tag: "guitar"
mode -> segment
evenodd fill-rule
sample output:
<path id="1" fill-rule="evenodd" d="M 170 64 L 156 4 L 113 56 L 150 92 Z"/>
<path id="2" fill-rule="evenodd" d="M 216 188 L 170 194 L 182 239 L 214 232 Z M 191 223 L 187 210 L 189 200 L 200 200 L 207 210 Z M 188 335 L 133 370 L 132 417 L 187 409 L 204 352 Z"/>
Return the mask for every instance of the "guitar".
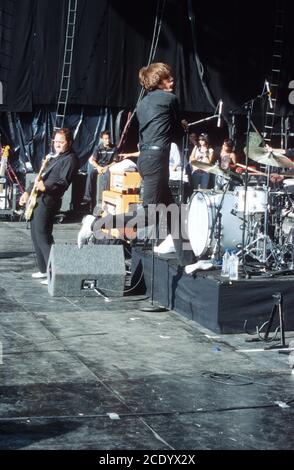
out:
<path id="1" fill-rule="evenodd" d="M 5 172 L 7 167 L 7 160 L 9 156 L 9 154 L 10 146 L 8 145 L 3 148 L 2 158 L 1 156 L 0 175 L 0 179 L 5 176 Z M 5 209 L 6 203 L 5 199 L 6 193 L 4 189 L 4 183 L 0 183 L 0 209 Z"/>
<path id="2" fill-rule="evenodd" d="M 37 176 L 36 175 L 35 181 L 28 200 L 27 202 L 25 211 L 24 216 L 26 221 L 27 221 L 31 220 L 34 208 L 36 204 L 38 193 L 37 185 L 38 183 L 42 178 L 42 174 L 47 166 L 50 159 L 50 155 L 47 155 L 43 161 Z"/>

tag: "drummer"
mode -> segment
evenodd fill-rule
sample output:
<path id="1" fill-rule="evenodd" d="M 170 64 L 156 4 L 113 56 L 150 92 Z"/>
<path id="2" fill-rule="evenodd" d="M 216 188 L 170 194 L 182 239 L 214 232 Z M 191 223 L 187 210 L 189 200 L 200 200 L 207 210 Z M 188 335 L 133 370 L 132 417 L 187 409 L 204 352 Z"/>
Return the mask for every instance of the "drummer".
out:
<path id="1" fill-rule="evenodd" d="M 209 139 L 208 134 L 202 133 L 199 137 L 199 141 L 193 149 L 189 159 L 189 163 L 187 167 L 187 172 L 189 179 L 191 187 L 192 185 L 193 190 L 198 189 L 207 189 L 211 183 L 210 179 L 211 175 L 207 172 L 200 169 L 195 165 L 193 165 L 192 161 L 197 161 L 202 162 L 208 164 L 212 164 L 214 157 L 214 152 L 213 148 L 209 147 Z"/>
<path id="2" fill-rule="evenodd" d="M 223 142 L 220 152 L 216 160 L 219 166 L 222 170 L 227 171 L 231 169 L 235 169 L 237 161 L 236 154 L 233 149 L 234 148 L 233 141 L 227 137 Z M 223 189 L 224 185 L 229 181 L 221 176 L 217 175 L 215 178 L 215 189 Z"/>
<path id="3" fill-rule="evenodd" d="M 289 177 L 294 176 L 294 164 L 292 160 L 288 157 L 288 153 L 285 149 L 279 148 L 274 148 L 266 145 L 261 149 L 264 153 L 263 155 L 258 147 L 259 155 L 254 147 L 251 155 L 251 159 L 257 162 L 258 167 L 263 164 L 266 167 L 270 167 L 270 176 L 269 180 L 270 184 L 272 190 L 277 190 L 282 188 L 285 177 Z M 259 184 L 263 183 L 265 186 L 267 183 L 267 173 L 263 173 L 265 174 L 262 180 L 259 176 Z"/>

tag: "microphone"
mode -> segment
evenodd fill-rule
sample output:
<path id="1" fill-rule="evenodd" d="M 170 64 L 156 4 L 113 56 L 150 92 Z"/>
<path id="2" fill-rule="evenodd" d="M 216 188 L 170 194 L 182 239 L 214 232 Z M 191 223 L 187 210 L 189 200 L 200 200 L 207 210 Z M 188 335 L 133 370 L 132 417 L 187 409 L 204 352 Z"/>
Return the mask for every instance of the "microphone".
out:
<path id="1" fill-rule="evenodd" d="M 217 125 L 218 128 L 221 127 L 221 119 L 223 104 L 223 102 L 224 101 L 220 100 L 219 105 L 219 112 L 218 116 Z"/>
<path id="2" fill-rule="evenodd" d="M 265 80 L 265 84 L 268 96 L 269 104 L 270 109 L 273 109 L 273 104 L 271 96 L 271 92 L 268 80 Z"/>

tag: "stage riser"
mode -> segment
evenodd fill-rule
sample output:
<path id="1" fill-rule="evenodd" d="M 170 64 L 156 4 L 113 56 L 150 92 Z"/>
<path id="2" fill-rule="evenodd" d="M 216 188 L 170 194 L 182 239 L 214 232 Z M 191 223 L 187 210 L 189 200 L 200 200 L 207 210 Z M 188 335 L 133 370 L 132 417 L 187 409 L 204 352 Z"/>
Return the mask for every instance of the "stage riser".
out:
<path id="1" fill-rule="evenodd" d="M 244 332 L 244 323 L 247 319 L 249 331 L 254 332 L 256 325 L 261 326 L 270 316 L 273 306 L 273 300 L 272 295 L 277 292 L 281 292 L 283 297 L 283 309 L 286 331 L 294 331 L 294 277 L 268 279 L 260 278 L 236 281 L 231 283 L 222 281 L 216 277 L 217 273 L 198 272 L 196 277 L 189 276 L 166 260 L 155 257 L 154 290 L 154 300 L 167 307 L 173 309 L 187 318 L 195 321 L 214 332 L 224 334 Z M 151 252 L 141 252 L 133 249 L 132 272 L 136 273 L 133 282 L 135 282 L 142 265 L 144 272 L 144 278 L 141 286 L 150 295 Z M 278 319 L 276 313 L 273 326 L 277 325 Z"/>

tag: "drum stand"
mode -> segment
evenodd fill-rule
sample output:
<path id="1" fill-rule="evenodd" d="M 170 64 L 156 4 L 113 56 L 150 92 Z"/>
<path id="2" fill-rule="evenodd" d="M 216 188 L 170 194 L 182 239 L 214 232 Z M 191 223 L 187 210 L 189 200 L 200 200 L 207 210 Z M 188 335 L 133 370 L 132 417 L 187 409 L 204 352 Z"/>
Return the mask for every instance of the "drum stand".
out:
<path id="1" fill-rule="evenodd" d="M 287 348 L 288 346 L 285 341 L 285 336 L 284 317 L 282 308 L 283 302 L 282 296 L 281 292 L 280 292 L 273 294 L 273 296 L 272 296 L 274 300 L 272 310 L 267 324 L 267 328 L 265 332 L 263 340 L 266 341 L 270 341 L 269 336 L 270 331 L 274 318 L 276 312 L 278 313 L 279 319 L 279 327 L 281 339 L 281 343 L 277 345 L 273 345 L 266 348 L 264 349 L 274 349 Z"/>
<path id="2" fill-rule="evenodd" d="M 249 150 L 249 139 L 251 124 L 254 128 L 257 132 L 257 130 L 252 121 L 252 116 L 254 104 L 257 99 L 261 98 L 267 94 L 263 91 L 261 94 L 250 100 L 244 103 L 238 110 L 242 109 L 246 109 L 247 122 L 246 139 L 246 150 L 245 155 L 246 159 L 245 163 L 246 171 L 245 169 L 244 187 L 245 191 L 244 196 L 243 229 L 242 234 L 242 249 L 236 254 L 242 257 L 242 264 L 245 272 L 245 254 L 250 253 L 253 246 L 258 242 L 263 240 L 263 251 L 262 258 L 265 263 L 266 255 L 268 248 L 267 223 L 268 215 L 267 210 L 267 206 L 265 212 L 265 219 L 264 229 L 265 233 L 263 235 L 259 235 L 257 239 L 245 246 L 245 234 L 247 223 L 247 199 L 248 177 Z M 268 205 L 268 192 L 267 194 L 267 203 Z M 269 180 L 269 172 L 268 174 L 268 182 Z M 255 258 L 260 261 L 260 258 Z M 267 189 L 269 186 L 267 184 Z"/>
<path id="3" fill-rule="evenodd" d="M 264 215 L 263 228 L 263 232 L 258 231 L 257 236 L 254 240 L 244 247 L 244 254 L 248 254 L 250 255 L 263 265 L 262 271 L 264 271 L 272 265 L 278 269 L 282 269 L 284 262 L 283 257 L 285 253 L 285 247 L 273 242 L 268 234 L 269 216 L 269 192 L 270 184 L 269 186 L 270 174 L 270 166 L 268 166 L 267 171 L 266 197 Z M 273 262 L 269 263 L 271 259 Z"/>
<path id="4" fill-rule="evenodd" d="M 285 339 L 285 330 L 283 308 L 282 310 L 283 304 L 282 292 L 278 292 L 272 295 L 273 299 L 273 304 L 271 312 L 268 320 L 259 329 L 257 326 L 257 331 L 258 337 L 251 338 L 244 341 L 249 342 L 260 342 L 258 341 L 270 342 L 276 340 L 276 336 L 278 331 L 280 331 L 281 343 L 279 344 L 268 346 L 264 348 L 264 350 L 277 349 L 283 349 L 288 348 Z M 273 324 L 274 318 L 277 312 L 279 319 L 279 326 L 276 328 L 274 336 L 271 338 L 269 338 L 270 331 Z M 266 329 L 264 334 L 262 337 L 261 331 L 266 325 Z"/>
<path id="5" fill-rule="evenodd" d="M 230 180 L 228 180 L 228 181 L 224 187 L 223 193 L 212 224 L 211 231 L 211 237 L 215 235 L 216 242 L 212 251 L 211 260 L 215 259 L 217 261 L 221 261 L 222 257 L 221 252 L 221 247 L 220 243 L 221 239 L 221 231 L 222 227 L 221 223 L 222 215 L 221 211 L 223 204 L 224 198 L 226 194 L 229 187 Z"/>

